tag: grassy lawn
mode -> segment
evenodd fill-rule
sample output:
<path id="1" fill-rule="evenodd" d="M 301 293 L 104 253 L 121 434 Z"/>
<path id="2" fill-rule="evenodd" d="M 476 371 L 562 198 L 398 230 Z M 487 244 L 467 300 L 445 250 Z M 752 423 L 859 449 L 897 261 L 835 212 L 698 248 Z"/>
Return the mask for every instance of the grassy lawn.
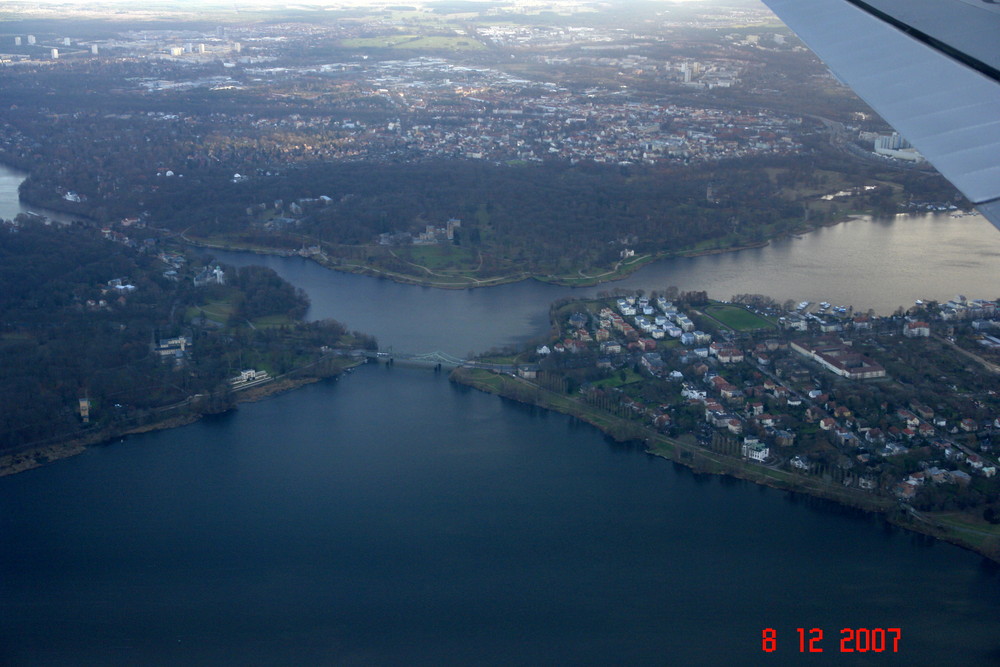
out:
<path id="1" fill-rule="evenodd" d="M 927 512 L 926 516 L 947 527 L 953 528 L 960 534 L 962 538 L 973 544 L 982 545 L 989 541 L 1000 539 L 1000 525 L 990 524 L 979 516 L 960 512 Z"/>
<path id="2" fill-rule="evenodd" d="M 409 34 L 402 34 L 398 35 L 384 35 L 368 38 L 356 38 L 346 39 L 341 41 L 341 46 L 352 48 L 391 48 L 406 42 L 412 41 L 418 39 L 419 35 Z"/>
<path id="3" fill-rule="evenodd" d="M 211 320 L 221 325 L 225 325 L 228 321 L 234 311 L 235 307 L 231 299 L 227 299 L 212 301 L 200 306 L 193 306 L 188 308 L 185 314 L 185 319 L 189 321 L 200 316 L 202 312 L 207 319 Z"/>
<path id="4" fill-rule="evenodd" d="M 609 377 L 593 383 L 593 386 L 606 389 L 619 387 L 643 380 L 643 378 L 631 369 L 626 368 L 614 373 Z M 622 380 L 622 372 L 626 376 Z"/>
<path id="5" fill-rule="evenodd" d="M 621 263 L 615 271 L 610 267 L 589 266 L 581 269 L 583 276 L 579 272 L 567 274 L 548 274 L 548 279 L 553 280 L 562 285 L 571 286 L 588 286 L 625 277 L 645 265 L 660 258 L 656 255 L 642 255 Z"/>
<path id="6" fill-rule="evenodd" d="M 723 250 L 731 246 L 730 237 L 725 237 L 706 239 L 683 249 L 682 252 L 704 252 L 718 250 Z"/>
<path id="7" fill-rule="evenodd" d="M 420 246 L 409 246 L 394 249 L 395 254 L 400 258 L 433 271 L 444 270 L 460 270 L 471 271 L 479 265 L 479 256 L 470 249 L 448 243 Z"/>
<path id="8" fill-rule="evenodd" d="M 703 311 L 734 331 L 748 331 L 769 328 L 774 328 L 774 324 L 766 319 L 761 317 L 741 306 L 718 303 L 713 303 L 703 308 Z"/>
<path id="9" fill-rule="evenodd" d="M 378 48 L 461 51 L 466 50 L 481 50 L 487 48 L 482 43 L 467 35 L 435 35 L 423 36 L 412 34 L 402 34 L 400 35 L 385 35 L 368 38 L 354 38 L 341 41 L 341 46 L 351 48 Z"/>
<path id="10" fill-rule="evenodd" d="M 682 433 L 675 439 L 682 443 L 689 446 L 698 446 L 699 444 L 696 437 L 690 433 Z"/>
<path id="11" fill-rule="evenodd" d="M 483 44 L 469 36 L 459 35 L 452 36 L 429 36 L 420 38 L 412 42 L 407 43 L 401 48 L 417 49 L 441 50 L 445 49 L 457 51 L 462 50 L 481 50 L 486 48 Z"/>
<path id="12" fill-rule="evenodd" d="M 488 363 L 502 365 L 513 365 L 519 363 L 517 355 L 497 355 L 493 356 L 487 356 L 479 357 L 478 360 L 484 363 Z"/>

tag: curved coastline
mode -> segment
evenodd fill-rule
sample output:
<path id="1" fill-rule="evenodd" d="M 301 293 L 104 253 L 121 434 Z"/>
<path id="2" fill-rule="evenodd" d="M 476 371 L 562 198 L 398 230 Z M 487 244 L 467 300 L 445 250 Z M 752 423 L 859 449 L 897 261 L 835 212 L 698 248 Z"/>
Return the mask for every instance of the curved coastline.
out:
<path id="1" fill-rule="evenodd" d="M 84 453 L 90 447 L 113 443 L 116 439 L 123 440 L 126 436 L 154 431 L 176 428 L 193 423 L 215 412 L 195 410 L 187 413 L 170 415 L 144 423 L 132 425 L 116 425 L 102 428 L 83 434 L 78 433 L 50 442 L 27 445 L 15 451 L 0 455 L 0 477 L 19 473 L 38 468 L 56 461 Z M 234 395 L 232 406 L 223 412 L 235 409 L 241 403 L 255 402 L 274 395 L 287 392 L 324 379 L 337 378 L 346 371 L 365 362 L 356 362 L 342 368 L 335 374 L 324 377 L 309 375 L 277 377 L 265 383 L 248 388 Z M 164 413 L 168 414 L 197 400 L 201 396 L 192 396 L 177 404 L 159 409 Z"/>
<path id="2" fill-rule="evenodd" d="M 808 233 L 822 227 L 835 225 L 853 218 L 858 214 L 847 213 L 832 221 L 824 223 L 804 223 L 791 230 L 770 236 L 758 241 L 728 247 L 697 250 L 666 250 L 642 256 L 629 261 L 620 261 L 611 269 L 595 276 L 579 275 L 546 275 L 523 271 L 501 276 L 482 278 L 457 276 L 455 281 L 423 279 L 419 276 L 390 271 L 373 266 L 339 261 L 335 256 L 322 262 L 322 256 L 310 255 L 305 257 L 326 268 L 342 272 L 388 279 L 398 283 L 443 289 L 466 289 L 504 285 L 531 279 L 548 284 L 566 287 L 590 287 L 627 278 L 644 266 L 663 260 L 721 254 L 768 246 L 774 240 Z M 194 247 L 247 252 L 264 255 L 289 256 L 299 254 L 292 250 L 284 250 L 234 242 L 211 242 L 207 240 L 188 237 L 185 230 L 176 234 L 181 241 Z M 19 197 L 19 201 L 35 208 L 41 214 L 63 222 L 71 222 L 70 217 L 92 222 L 96 222 L 90 216 L 61 207 L 53 208 Z M 0 163 L 0 167 L 4 167 L 26 178 L 31 174 L 19 166 Z"/>
<path id="3" fill-rule="evenodd" d="M 326 269 L 371 277 L 388 279 L 401 284 L 442 289 L 460 290 L 498 286 L 530 280 L 562 287 L 591 287 L 626 279 L 639 270 L 651 264 L 664 260 L 724 254 L 768 246 L 774 240 L 808 233 L 822 227 L 831 226 L 858 216 L 846 216 L 841 219 L 829 223 L 798 229 L 757 242 L 724 248 L 683 251 L 666 251 L 652 255 L 647 255 L 597 276 L 583 276 L 579 277 L 547 275 L 524 272 L 492 278 L 477 279 L 472 278 L 465 282 L 440 282 L 390 271 L 363 264 L 349 264 L 323 260 L 315 255 L 300 255 Z M 179 237 L 184 243 L 193 247 L 287 257 L 299 254 L 295 252 L 237 243 L 212 243 L 202 239 L 192 238 L 183 233 Z"/>
<path id="4" fill-rule="evenodd" d="M 666 436 L 637 423 L 592 409 L 574 398 L 558 394 L 528 381 L 480 369 L 456 368 L 449 377 L 451 381 L 527 405 L 563 413 L 590 424 L 615 440 L 640 442 L 648 454 L 686 466 L 696 473 L 723 475 L 794 493 L 799 493 L 879 515 L 891 524 L 919 534 L 927 535 L 972 551 L 996 563 L 1000 563 L 1000 550 L 962 536 L 954 528 L 921 514 L 911 508 L 907 509 L 892 499 L 858 491 L 816 479 L 755 464 Z"/>
<path id="5" fill-rule="evenodd" d="M 973 551 L 993 561 L 1000 562 L 1000 550 L 980 547 L 979 543 L 965 539 L 954 528 L 912 511 L 904 511 L 892 500 L 848 491 L 817 480 L 786 474 L 784 479 L 761 473 L 760 466 L 751 466 L 741 460 L 689 445 L 608 415 L 606 420 L 595 419 L 582 404 L 565 397 L 563 401 L 526 401 L 515 392 L 505 392 L 456 373 L 451 377 L 454 381 L 527 404 L 565 413 L 589 423 L 614 439 L 641 441 L 649 454 L 685 465 L 696 472 L 725 475 L 788 491 L 801 493 L 882 515 L 889 522 L 917 533 L 928 535 Z M 857 213 L 826 223 L 808 225 L 753 244 L 686 252 L 674 252 L 645 256 L 627 266 L 627 270 L 593 277 L 575 278 L 518 274 L 461 285 L 433 282 L 368 266 L 327 263 L 314 256 L 308 257 L 324 268 L 374 277 L 384 277 L 399 283 L 446 289 L 467 289 L 507 284 L 530 280 L 561 286 L 587 287 L 623 279 L 645 266 L 664 259 L 724 254 L 746 249 L 764 247 L 777 239 L 807 233 L 857 218 Z M 29 446 L 20 451 L 0 456 L 0 477 L 40 467 L 50 462 L 82 453 L 91 446 L 110 442 L 126 435 L 178 427 L 192 423 L 211 413 L 192 412 L 126 428 L 109 428 L 57 442 Z M 321 379 L 316 376 L 274 381 L 243 392 L 236 397 L 235 403 L 256 401 Z M 262 255 L 291 256 L 295 252 L 233 244 L 214 244 L 186 237 L 182 234 L 181 239 L 192 246 L 249 252 Z M 641 428 L 643 433 L 636 437 L 628 430 Z M 68 215 L 60 210 L 53 213 Z"/>
<path id="6" fill-rule="evenodd" d="M 616 263 L 614 268 L 594 276 L 589 276 L 579 272 L 580 276 L 541 274 L 523 271 L 501 276 L 482 278 L 456 276 L 454 280 L 438 280 L 387 270 L 374 266 L 349 262 L 325 255 L 300 255 L 326 269 L 388 280 L 401 284 L 449 290 L 460 290 L 505 285 L 530 280 L 561 287 L 586 288 L 627 279 L 640 269 L 665 260 L 729 254 L 744 250 L 764 248 L 779 240 L 791 237 L 799 237 L 817 230 L 864 217 L 871 213 L 855 211 L 845 213 L 833 220 L 825 222 L 804 222 L 793 229 L 753 242 L 733 246 L 683 250 L 667 250 Z M 175 238 L 192 247 L 286 257 L 301 254 L 293 250 L 285 250 L 235 242 L 215 242 L 187 235 L 187 230 L 175 234 Z M 88 216 L 75 212 L 47 208 L 35 205 L 41 214 L 75 218 L 93 222 Z M 19 174 L 28 174 L 16 166 L 0 164 Z M 34 206 L 29 200 L 19 199 L 24 203 Z"/>

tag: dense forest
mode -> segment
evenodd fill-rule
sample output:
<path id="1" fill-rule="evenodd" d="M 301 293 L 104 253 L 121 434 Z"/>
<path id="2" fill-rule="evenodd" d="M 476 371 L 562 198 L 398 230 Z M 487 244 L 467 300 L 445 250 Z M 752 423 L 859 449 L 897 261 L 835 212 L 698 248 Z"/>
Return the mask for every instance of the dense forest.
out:
<path id="1" fill-rule="evenodd" d="M 61 440 L 86 433 L 108 433 L 156 420 L 165 406 L 188 403 L 187 410 L 217 412 L 233 405 L 228 380 L 245 368 L 257 368 L 278 375 L 321 359 L 320 347 L 374 346 L 373 339 L 351 334 L 337 321 L 302 323 L 308 302 L 304 295 L 264 267 L 225 269 L 226 284 L 195 287 L 188 276 L 178 280 L 164 275 L 167 266 L 151 252 L 143 252 L 102 238 L 92 228 L 41 224 L 20 220 L 21 224 L 4 223 L 0 228 L 0 398 L 0 451 Z M 157 354 L 155 349 L 162 339 L 184 337 L 191 341 L 183 356 Z M 89 423 L 82 422 L 79 399 L 90 399 Z M 202 395 L 200 402 L 189 402 L 189 396 Z"/>
<path id="2" fill-rule="evenodd" d="M 247 187 L 260 200 L 294 201 L 293 197 L 329 197 L 332 202 L 310 206 L 294 230 L 328 243 L 361 245 L 372 242 L 377 233 L 420 232 L 428 224 L 439 226 L 452 217 L 462 220 L 461 233 L 455 243 L 512 260 L 532 270 L 561 263 L 565 271 L 571 266 L 609 265 L 618 259 L 623 246 L 649 253 L 677 249 L 708 239 L 720 239 L 734 233 L 731 243 L 763 238 L 764 227 L 778 224 L 793 225 L 802 220 L 802 206 L 776 197 L 776 189 L 761 170 L 746 169 L 710 170 L 629 168 L 557 163 L 510 167 L 471 162 L 414 165 L 327 164 L 305 167 L 286 177 L 264 178 Z M 213 233 L 238 231 L 241 221 L 206 221 L 198 231 Z M 717 194 L 712 202 L 705 198 L 710 184 Z"/>

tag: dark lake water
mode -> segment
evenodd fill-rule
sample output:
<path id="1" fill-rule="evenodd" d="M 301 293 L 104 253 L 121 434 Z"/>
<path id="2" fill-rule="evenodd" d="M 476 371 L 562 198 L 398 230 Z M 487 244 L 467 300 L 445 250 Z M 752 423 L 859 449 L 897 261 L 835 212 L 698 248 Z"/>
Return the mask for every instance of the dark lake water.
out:
<path id="1" fill-rule="evenodd" d="M 0 479 L 0 665 L 82 665 L 805 664 L 1000 664 L 1000 573 L 970 552 L 886 526 L 878 519 L 824 503 L 732 480 L 703 476 L 606 439 L 590 426 L 453 385 L 429 371 L 365 367 L 340 380 L 319 383 L 179 429 L 137 436 L 34 471 Z M 718 298 L 742 291 L 891 309 L 921 297 L 1000 296 L 995 263 L 1000 235 L 979 218 L 923 218 L 852 222 L 748 252 L 655 264 L 618 285 L 627 287 L 705 289 Z M 226 262 L 268 264 L 312 296 L 311 317 L 335 317 L 401 351 L 445 350 L 456 355 L 529 339 L 546 331 L 548 302 L 563 295 L 593 293 L 608 286 L 576 291 L 529 282 L 482 290 L 446 292 L 330 272 L 304 260 L 217 252 Z M 900 653 L 839 654 L 840 629 L 901 627 Z M 824 629 L 823 654 L 799 655 L 796 627 Z M 765 655 L 760 648 L 765 626 L 778 632 L 778 651 Z"/>
<path id="2" fill-rule="evenodd" d="M 976 555 L 885 526 L 876 518 L 742 482 L 699 475 L 608 440 L 587 425 L 450 384 L 443 376 L 424 371 L 367 366 L 339 381 L 320 383 L 173 431 L 140 435 L 43 469 L 0 480 L 0 663 L 17 665 L 560 664 L 987 664 L 999 655 L 1000 575 Z M 900 654 L 838 654 L 842 627 L 900 627 Z M 799 660 L 797 627 L 826 629 L 825 653 Z M 765 657 L 760 648 L 764 627 L 778 630 L 778 651 Z"/>

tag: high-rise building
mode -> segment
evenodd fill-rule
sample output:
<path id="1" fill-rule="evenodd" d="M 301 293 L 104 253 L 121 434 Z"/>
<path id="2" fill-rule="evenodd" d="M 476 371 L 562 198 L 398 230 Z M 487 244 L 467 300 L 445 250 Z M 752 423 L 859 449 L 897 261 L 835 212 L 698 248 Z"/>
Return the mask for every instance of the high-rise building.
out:
<path id="1" fill-rule="evenodd" d="M 93 55 L 97 55 L 99 51 L 99 48 L 97 44 L 93 44 L 90 48 L 91 52 Z"/>
<path id="2" fill-rule="evenodd" d="M 52 59 L 54 60 L 59 58 L 59 53 L 57 48 L 52 48 L 50 52 L 51 58 Z"/>
<path id="3" fill-rule="evenodd" d="M 923 162 L 924 158 L 908 141 L 895 132 L 890 135 L 882 135 L 877 138 L 874 143 L 874 152 L 877 154 L 897 159 L 915 162 Z"/>
<path id="4" fill-rule="evenodd" d="M 21 37 L 17 35 L 14 39 L 14 45 L 17 46 L 21 46 L 22 42 Z"/>
<path id="5" fill-rule="evenodd" d="M 70 46 L 71 44 L 71 38 L 66 37 L 66 38 L 63 39 L 63 45 L 66 46 Z"/>
<path id="6" fill-rule="evenodd" d="M 34 35 L 27 35 L 27 42 L 29 45 L 33 45 L 36 43 L 36 39 Z"/>
<path id="7" fill-rule="evenodd" d="M 875 149 L 892 150 L 900 150 L 908 148 L 911 148 L 911 144 L 905 139 L 894 131 L 891 135 L 882 135 L 877 138 L 875 144 Z"/>

